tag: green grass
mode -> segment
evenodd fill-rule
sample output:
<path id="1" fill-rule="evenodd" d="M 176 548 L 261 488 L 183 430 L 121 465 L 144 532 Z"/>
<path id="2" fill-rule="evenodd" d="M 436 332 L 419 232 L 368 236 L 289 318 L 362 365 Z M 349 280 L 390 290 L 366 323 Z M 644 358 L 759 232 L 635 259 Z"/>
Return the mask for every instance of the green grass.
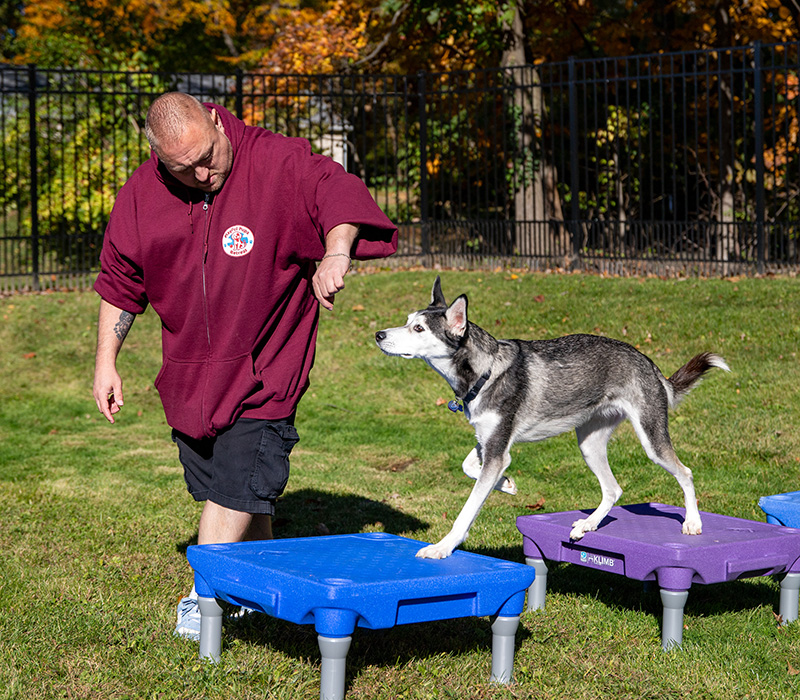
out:
<path id="1" fill-rule="evenodd" d="M 199 506 L 190 499 L 152 380 L 160 363 L 159 322 L 151 311 L 136 321 L 119 360 L 125 384 L 125 407 L 114 427 L 105 423 L 90 398 L 97 299 L 92 293 L 53 293 L 0 298 L 0 699 L 121 698 L 317 698 L 320 665 L 314 631 L 260 616 L 226 625 L 221 664 L 199 663 L 195 644 L 172 638 L 175 604 L 192 584 L 184 549 L 195 540 Z M 800 625 L 777 626 L 778 583 L 770 579 L 754 579 L 716 586 L 693 585 L 687 605 L 683 649 L 664 654 L 660 648 L 660 603 L 657 592 L 613 575 L 557 565 L 551 569 L 546 611 L 524 615 L 517 638 L 516 685 L 488 685 L 491 638 L 487 619 L 466 619 L 377 631 L 357 630 L 348 659 L 347 698 L 658 698 L 787 698 L 800 691 Z M 733 373 L 713 372 L 671 416 L 672 433 L 678 454 L 694 470 L 701 509 L 763 521 L 758 497 L 800 488 L 800 315 L 800 281 L 792 278 L 717 280 L 606 279 L 584 275 L 442 272 L 445 295 L 469 294 L 471 318 L 498 337 L 545 338 L 572 332 L 593 332 L 627 340 L 648 354 L 669 374 L 700 350 L 712 349 L 727 358 Z M 280 503 L 275 532 L 281 537 L 314 536 L 323 524 L 330 532 L 385 531 L 433 542 L 445 534 L 472 486 L 459 467 L 474 438 L 462 414 L 454 415 L 440 401 L 452 398 L 446 383 L 421 362 L 383 356 L 373 344 L 375 330 L 404 323 L 407 313 L 427 303 L 434 272 L 354 273 L 332 314 L 324 313 L 311 389 L 301 404 L 290 485 Z M 492 494 L 464 548 L 521 562 L 521 540 L 514 519 L 541 501 L 546 512 L 594 506 L 599 498 L 598 484 L 583 464 L 572 434 L 536 444 L 514 446 L 511 469 L 519 495 Z M 629 426 L 623 425 L 609 449 L 626 502 L 682 502 L 675 480 L 649 463 Z"/>

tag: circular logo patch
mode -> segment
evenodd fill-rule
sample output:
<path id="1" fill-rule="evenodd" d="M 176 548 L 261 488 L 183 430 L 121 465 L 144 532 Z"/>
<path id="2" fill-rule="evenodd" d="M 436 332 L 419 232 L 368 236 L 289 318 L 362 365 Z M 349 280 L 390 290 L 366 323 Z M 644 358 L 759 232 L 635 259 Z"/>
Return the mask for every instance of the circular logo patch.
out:
<path id="1" fill-rule="evenodd" d="M 231 257 L 241 257 L 248 254 L 252 250 L 254 243 L 254 236 L 251 230 L 245 226 L 241 225 L 236 225 L 227 229 L 224 233 L 222 239 L 222 244 L 224 252 Z"/>

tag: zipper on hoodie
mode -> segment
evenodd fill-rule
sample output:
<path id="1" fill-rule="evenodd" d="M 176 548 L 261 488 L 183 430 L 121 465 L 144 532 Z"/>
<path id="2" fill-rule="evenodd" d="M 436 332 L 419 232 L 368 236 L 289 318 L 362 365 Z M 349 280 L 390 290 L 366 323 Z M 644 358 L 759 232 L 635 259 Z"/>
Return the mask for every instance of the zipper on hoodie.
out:
<path id="1" fill-rule="evenodd" d="M 203 206 L 204 218 L 204 232 L 202 256 L 202 278 L 203 298 L 204 318 L 206 329 L 209 354 L 211 350 L 210 324 L 209 319 L 207 294 L 206 271 L 206 264 L 208 252 L 208 243 L 210 224 L 210 220 L 209 207 L 211 199 L 211 193 L 205 193 Z"/>
<path id="2" fill-rule="evenodd" d="M 211 353 L 211 342 L 206 279 L 206 266 L 208 251 L 208 242 L 210 230 L 210 211 L 211 193 L 205 193 L 203 207 L 204 218 L 203 229 L 203 241 L 201 267 L 202 273 L 203 311 L 207 337 L 207 355 L 210 359 Z M 202 399 L 200 412 L 201 423 L 205 431 L 206 420 L 205 401 Z M 206 370 L 204 393 L 208 382 L 208 370 Z"/>

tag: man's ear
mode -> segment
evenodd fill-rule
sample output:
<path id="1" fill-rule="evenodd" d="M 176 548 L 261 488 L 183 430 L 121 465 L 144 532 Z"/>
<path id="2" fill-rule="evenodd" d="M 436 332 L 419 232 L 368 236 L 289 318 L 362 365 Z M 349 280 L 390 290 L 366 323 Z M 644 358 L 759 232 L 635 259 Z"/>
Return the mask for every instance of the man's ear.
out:
<path id="1" fill-rule="evenodd" d="M 441 281 L 438 274 L 434 282 L 431 294 L 430 308 L 443 308 L 447 306 L 446 301 L 441 288 Z"/>
<path id="2" fill-rule="evenodd" d="M 224 126 L 220 117 L 216 110 L 212 108 L 210 115 L 215 128 L 219 131 L 224 135 L 225 131 Z"/>
<path id="3" fill-rule="evenodd" d="M 468 302 L 466 295 L 462 294 L 454 301 L 446 311 L 445 318 L 450 332 L 459 337 L 463 336 L 467 328 L 468 322 L 467 314 Z"/>

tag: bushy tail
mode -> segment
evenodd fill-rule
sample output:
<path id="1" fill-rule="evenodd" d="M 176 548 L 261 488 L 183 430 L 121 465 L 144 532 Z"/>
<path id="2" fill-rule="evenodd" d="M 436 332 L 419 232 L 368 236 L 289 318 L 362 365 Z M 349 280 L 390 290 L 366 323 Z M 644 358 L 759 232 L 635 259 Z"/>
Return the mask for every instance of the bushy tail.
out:
<path id="1" fill-rule="evenodd" d="M 704 352 L 694 357 L 666 380 L 671 388 L 670 405 L 675 407 L 703 377 L 709 370 L 716 367 L 730 372 L 730 369 L 722 357 L 710 352 Z"/>

